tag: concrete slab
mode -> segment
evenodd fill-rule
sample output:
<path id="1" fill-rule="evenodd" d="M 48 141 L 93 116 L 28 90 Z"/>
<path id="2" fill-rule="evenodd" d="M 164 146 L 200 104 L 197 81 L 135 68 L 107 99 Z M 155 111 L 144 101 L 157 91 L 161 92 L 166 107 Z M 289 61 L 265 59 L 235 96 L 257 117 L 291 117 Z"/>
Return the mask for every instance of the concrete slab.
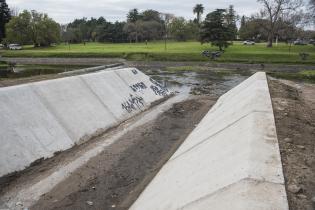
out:
<path id="1" fill-rule="evenodd" d="M 47 158 L 53 156 L 54 152 L 70 148 L 75 143 L 68 135 L 66 131 L 54 116 L 40 100 L 29 86 L 24 85 L 17 87 L 1 88 L 0 91 L 0 145 L 0 177 L 11 172 L 24 169 L 25 166 L 42 157 Z"/>
<path id="2" fill-rule="evenodd" d="M 148 209 L 156 210 L 191 209 L 205 210 L 212 209 L 272 209 L 287 210 L 288 208 L 281 162 L 271 101 L 265 73 L 258 73 L 220 98 L 218 102 L 209 112 L 198 126 L 185 141 L 184 143 L 165 165 L 142 193 L 136 202 L 132 205 L 131 210 L 144 210 Z"/>
<path id="3" fill-rule="evenodd" d="M 31 86 L 41 100 L 65 129 L 73 141 L 77 143 L 81 143 L 89 139 L 96 131 L 101 132 L 113 125 L 117 122 L 113 115 L 99 100 L 85 83 L 78 77 L 69 77 L 56 80 L 47 81 L 31 84 Z"/>
<path id="4" fill-rule="evenodd" d="M 116 125 L 129 118 L 146 109 L 155 101 L 166 96 L 157 94 L 149 87 L 155 85 L 153 81 L 137 69 L 120 69 L 118 70 L 107 70 L 95 73 L 52 80 L 33 83 L 17 86 L 2 88 L 0 90 L 0 145 L 0 177 L 16 171 L 22 170 L 38 159 L 51 157 L 56 152 L 65 150 L 70 148 L 75 144 L 80 144 L 97 135 L 109 128 Z"/>

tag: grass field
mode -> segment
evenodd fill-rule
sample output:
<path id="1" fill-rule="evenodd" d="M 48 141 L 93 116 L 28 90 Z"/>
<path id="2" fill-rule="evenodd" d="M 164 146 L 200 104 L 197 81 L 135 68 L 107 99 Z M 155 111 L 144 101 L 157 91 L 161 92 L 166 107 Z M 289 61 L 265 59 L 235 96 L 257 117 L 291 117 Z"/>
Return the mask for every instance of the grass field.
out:
<path id="1" fill-rule="evenodd" d="M 168 42 L 167 46 L 167 50 L 165 50 L 163 42 L 152 42 L 145 46 L 145 43 L 105 44 L 101 43 L 73 44 L 69 45 L 61 44 L 53 47 L 43 48 L 34 48 L 30 46 L 25 46 L 23 50 L 19 51 L 0 51 L 0 54 L 5 57 L 106 57 L 110 58 L 113 57 L 124 58 L 130 60 L 146 60 L 169 61 L 206 61 L 210 59 L 201 55 L 201 51 L 208 50 L 214 51 L 218 49 L 208 44 L 201 45 L 199 42 Z M 230 46 L 222 56 L 216 61 L 221 62 L 232 62 L 255 63 L 279 63 L 302 64 L 315 64 L 315 46 L 310 45 L 306 46 L 292 46 L 290 53 L 289 50 L 289 46 L 283 43 L 280 44 L 271 48 L 266 48 L 266 43 L 260 43 L 253 46 L 243 46 L 240 42 L 236 42 L 231 46 Z M 308 53 L 309 57 L 305 61 L 300 58 L 299 53 Z"/>

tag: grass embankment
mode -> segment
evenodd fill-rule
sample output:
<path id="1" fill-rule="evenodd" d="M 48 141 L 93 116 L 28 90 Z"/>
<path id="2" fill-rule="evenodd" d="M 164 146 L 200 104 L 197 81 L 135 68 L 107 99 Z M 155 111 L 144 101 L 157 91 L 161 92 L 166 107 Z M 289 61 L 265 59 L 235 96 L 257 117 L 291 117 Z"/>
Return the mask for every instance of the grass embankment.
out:
<path id="1" fill-rule="evenodd" d="M 61 44 L 53 47 L 41 48 L 34 48 L 30 46 L 25 46 L 23 50 L 19 51 L 2 51 L 1 54 L 5 57 L 90 57 L 123 58 L 130 60 L 167 61 L 208 61 L 209 59 L 201 55 L 201 52 L 205 50 L 216 51 L 217 47 L 212 47 L 208 44 L 201 45 L 199 42 L 168 42 L 167 46 L 167 50 L 165 50 L 163 42 L 149 42 L 147 46 L 145 43 L 105 44 L 101 43 L 73 44 L 69 45 Z M 266 48 L 266 43 L 260 43 L 253 46 L 244 46 L 241 42 L 236 42 L 226 50 L 226 52 L 216 61 L 221 62 L 231 62 L 254 63 L 277 63 L 300 64 L 315 64 L 315 47 L 310 45 L 306 46 L 292 46 L 289 53 L 289 46 L 282 43 L 272 48 Z M 300 58 L 299 53 L 308 53 L 309 57 L 305 61 Z"/>
<path id="2" fill-rule="evenodd" d="M 294 81 L 308 82 L 315 83 L 315 70 L 306 70 L 302 71 L 292 72 L 270 71 L 267 71 L 267 74 L 273 77 L 281 79 L 296 80 Z M 203 66 L 177 66 L 175 67 L 166 67 L 166 71 L 171 73 L 186 72 L 194 72 L 209 71 L 209 67 Z M 212 70 L 210 71 L 217 75 L 226 76 L 231 75 L 238 74 L 246 76 L 251 74 L 250 71 L 244 70 L 231 70 L 225 69 L 227 70 Z"/>
<path id="3" fill-rule="evenodd" d="M 315 70 L 306 70 L 308 71 L 292 72 L 268 72 L 269 75 L 276 78 L 283 79 L 299 81 L 303 81 L 308 82 L 315 83 Z"/>

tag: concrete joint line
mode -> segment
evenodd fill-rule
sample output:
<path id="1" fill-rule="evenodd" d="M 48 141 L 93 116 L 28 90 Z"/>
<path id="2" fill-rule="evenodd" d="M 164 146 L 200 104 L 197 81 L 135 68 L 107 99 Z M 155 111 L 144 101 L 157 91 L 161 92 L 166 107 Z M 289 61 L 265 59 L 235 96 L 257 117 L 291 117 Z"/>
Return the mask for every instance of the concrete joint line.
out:
<path id="1" fill-rule="evenodd" d="M 64 129 L 65 132 L 72 141 L 74 144 L 75 142 L 75 136 L 73 132 L 69 129 L 65 123 L 63 123 L 62 118 L 61 120 L 55 112 L 53 107 L 49 105 L 49 102 L 43 97 L 41 95 L 36 89 L 33 85 L 29 85 L 29 86 L 36 95 L 41 103 L 42 103 L 45 108 L 46 106 L 47 111 L 54 117 L 59 124 L 62 129 Z"/>
<path id="2" fill-rule="evenodd" d="M 200 146 L 204 143 L 211 139 L 226 129 L 232 126 L 243 119 L 251 115 L 251 114 L 258 113 L 264 113 L 268 114 L 270 112 L 266 111 L 255 111 L 255 110 L 237 119 L 223 128 L 216 132 L 210 136 L 204 139 L 193 146 L 185 151 L 184 151 L 176 156 L 176 157 L 170 159 L 166 164 L 167 164 L 175 160 L 181 156 Z"/>
<path id="3" fill-rule="evenodd" d="M 246 178 L 241 179 L 234 182 L 228 185 L 218 189 L 213 192 L 201 197 L 198 199 L 186 204 L 181 208 L 179 209 L 183 210 L 187 207 L 194 204 L 199 202 L 203 200 L 205 200 L 213 196 L 218 193 L 223 192 L 237 184 L 241 182 L 252 182 L 256 184 L 264 183 L 268 183 L 276 185 L 280 185 L 284 186 L 284 184 L 282 183 L 277 183 L 264 180 L 257 179 L 253 178 L 246 177 Z"/>
<path id="4" fill-rule="evenodd" d="M 80 76 L 79 77 L 79 78 L 87 88 L 92 94 L 93 95 L 95 96 L 100 103 L 101 104 L 102 104 L 105 109 L 110 113 L 115 120 L 117 124 L 119 121 L 119 120 L 110 109 L 100 98 L 93 90 L 88 84 L 85 80 L 85 79 Z"/>

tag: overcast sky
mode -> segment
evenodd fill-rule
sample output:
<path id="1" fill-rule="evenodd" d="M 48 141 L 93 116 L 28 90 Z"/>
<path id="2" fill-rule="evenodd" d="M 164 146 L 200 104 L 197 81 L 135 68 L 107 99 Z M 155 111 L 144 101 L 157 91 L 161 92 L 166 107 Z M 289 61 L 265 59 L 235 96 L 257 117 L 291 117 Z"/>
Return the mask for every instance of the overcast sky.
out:
<path id="1" fill-rule="evenodd" d="M 38 11 L 48 13 L 48 15 L 60 23 L 67 23 L 77 18 L 88 17 L 86 18 L 94 17 L 98 17 L 102 16 L 109 21 L 124 20 L 126 19 L 126 13 L 133 8 L 138 8 L 139 10 L 152 9 L 162 12 L 170 13 L 187 18 L 193 18 L 192 9 L 196 3 L 202 3 L 205 7 L 205 14 L 217 8 L 226 8 L 231 4 L 235 5 L 235 9 L 239 15 L 249 15 L 258 11 L 259 11 L 260 5 L 254 0 L 201 0 L 197 1 L 193 0 L 87 0 L 89 1 L 83 0 L 6 0 L 10 7 L 14 7 L 21 11 L 25 9 L 30 10 L 34 9 Z"/>

